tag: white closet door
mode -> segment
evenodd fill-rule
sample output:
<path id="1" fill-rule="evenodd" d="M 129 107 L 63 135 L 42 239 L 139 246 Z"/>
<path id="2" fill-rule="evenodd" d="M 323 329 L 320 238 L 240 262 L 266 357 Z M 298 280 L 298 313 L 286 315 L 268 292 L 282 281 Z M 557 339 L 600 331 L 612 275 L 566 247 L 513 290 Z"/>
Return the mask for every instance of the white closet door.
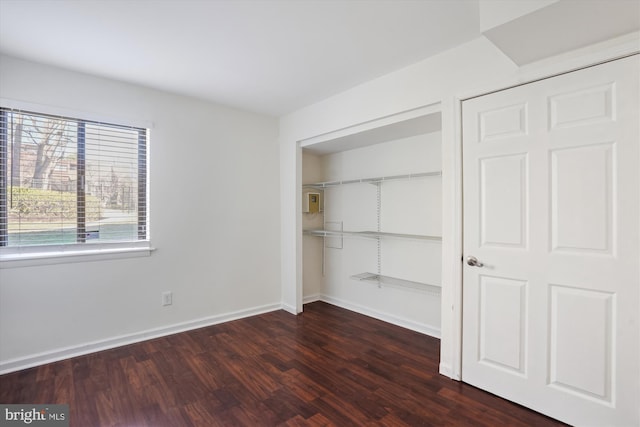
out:
<path id="1" fill-rule="evenodd" d="M 640 426 L 640 208 L 639 58 L 635 56 L 495 93 L 463 102 L 464 228 L 463 347 L 462 380 L 565 422 L 582 426 Z M 478 266 L 467 265 L 469 256 L 477 258 Z"/>

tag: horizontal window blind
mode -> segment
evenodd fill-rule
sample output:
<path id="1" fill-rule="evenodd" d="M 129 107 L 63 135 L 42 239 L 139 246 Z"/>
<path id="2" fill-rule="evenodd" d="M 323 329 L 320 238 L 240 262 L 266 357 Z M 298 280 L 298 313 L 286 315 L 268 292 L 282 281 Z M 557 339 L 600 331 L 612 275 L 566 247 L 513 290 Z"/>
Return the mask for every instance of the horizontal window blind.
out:
<path id="1" fill-rule="evenodd" d="M 146 164 L 147 129 L 139 128 L 4 108 L 0 108 L 0 170 L 2 178 L 0 192 L 0 246 L 18 247 L 86 243 L 130 242 L 147 239 Z"/>

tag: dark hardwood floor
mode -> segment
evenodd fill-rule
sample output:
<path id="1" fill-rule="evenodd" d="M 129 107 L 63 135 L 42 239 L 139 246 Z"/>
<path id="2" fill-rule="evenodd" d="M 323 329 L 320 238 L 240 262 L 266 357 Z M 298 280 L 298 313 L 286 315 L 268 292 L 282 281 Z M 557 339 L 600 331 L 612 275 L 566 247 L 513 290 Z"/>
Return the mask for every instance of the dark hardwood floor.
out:
<path id="1" fill-rule="evenodd" d="M 0 403 L 69 403 L 71 413 L 71 425 L 79 427 L 106 426 L 336 426 L 553 426 L 561 423 L 467 385 L 453 381 L 438 374 L 439 340 L 323 303 L 305 305 L 305 312 L 298 317 L 279 311 L 92 354 L 0 376 Z"/>

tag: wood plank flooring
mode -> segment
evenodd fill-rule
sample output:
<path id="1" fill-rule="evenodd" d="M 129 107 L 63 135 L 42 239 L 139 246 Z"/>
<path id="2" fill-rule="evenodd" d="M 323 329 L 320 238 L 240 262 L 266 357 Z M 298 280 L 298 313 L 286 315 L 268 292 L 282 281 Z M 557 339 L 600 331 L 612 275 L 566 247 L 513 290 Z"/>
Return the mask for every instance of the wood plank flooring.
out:
<path id="1" fill-rule="evenodd" d="M 298 317 L 279 311 L 96 353 L 0 376 L 0 403 L 69 403 L 72 427 L 108 426 L 166 426 L 177 427 L 202 426 L 554 426 L 563 424 L 467 385 L 453 381 L 438 374 L 439 340 L 323 303 L 306 304 L 304 313 Z"/>

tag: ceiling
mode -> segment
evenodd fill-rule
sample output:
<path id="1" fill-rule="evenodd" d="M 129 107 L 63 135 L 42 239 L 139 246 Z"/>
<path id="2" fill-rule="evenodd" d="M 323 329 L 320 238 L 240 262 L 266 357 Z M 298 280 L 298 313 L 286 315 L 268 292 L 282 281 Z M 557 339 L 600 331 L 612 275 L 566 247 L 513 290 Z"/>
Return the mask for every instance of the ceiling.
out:
<path id="1" fill-rule="evenodd" d="M 349 1 L 265 0 L 260 1 L 178 0 L 0 0 L 0 52 L 13 56 L 192 96 L 252 111 L 278 116 L 345 90 L 358 84 L 406 66 L 477 37 L 479 33 L 477 0 L 382 1 L 378 0 Z"/>
<path id="2" fill-rule="evenodd" d="M 321 100 L 364 82 L 407 66 L 480 36 L 480 7 L 482 2 L 495 4 L 505 0 L 114 0 L 0 0 L 0 53 L 203 99 L 263 114 L 279 116 Z M 527 40 L 536 38 L 507 23 L 487 30 L 487 36 L 508 55 L 510 50 L 521 62 L 523 50 L 513 46 L 514 35 Z M 526 28 L 544 32 L 544 27 L 536 20 L 523 22 Z M 562 6 L 569 10 L 581 3 L 576 0 L 560 0 L 575 6 Z M 602 20 L 617 29 L 617 17 Z M 637 4 L 639 0 L 608 0 L 613 1 Z M 566 31 L 566 23 L 561 18 L 558 28 Z M 628 15 L 629 7 L 617 13 Z"/>
<path id="3" fill-rule="evenodd" d="M 562 0 L 523 15 L 490 29 L 486 30 L 483 34 L 514 62 L 518 65 L 523 65 L 571 50 L 580 48 L 636 31 L 640 28 L 640 0 L 610 0 L 604 1 L 582 0 Z"/>

